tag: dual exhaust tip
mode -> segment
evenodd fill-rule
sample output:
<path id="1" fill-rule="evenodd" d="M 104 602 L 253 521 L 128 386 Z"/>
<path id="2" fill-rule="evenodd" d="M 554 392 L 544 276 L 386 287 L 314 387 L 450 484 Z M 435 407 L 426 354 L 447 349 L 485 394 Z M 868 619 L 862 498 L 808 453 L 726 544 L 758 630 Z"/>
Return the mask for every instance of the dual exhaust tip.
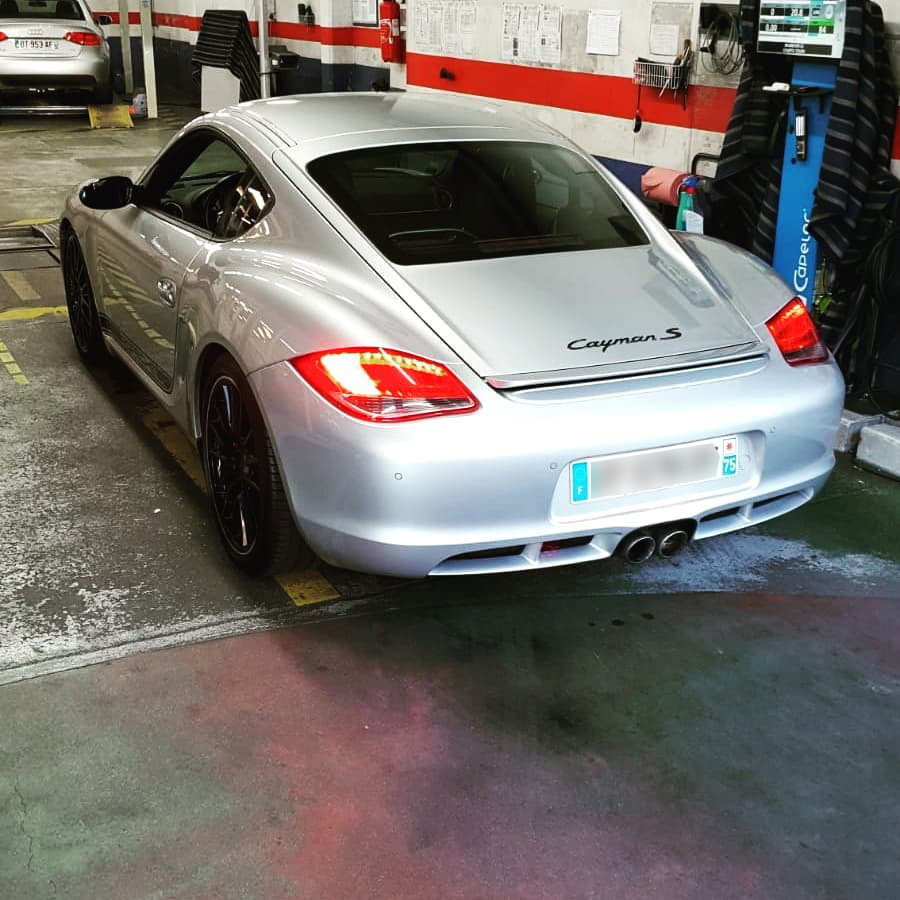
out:
<path id="1" fill-rule="evenodd" d="M 653 531 L 641 530 L 634 532 L 626 537 L 620 545 L 618 553 L 628 562 L 635 565 L 639 565 L 648 562 L 655 554 L 665 559 L 670 559 L 682 551 L 688 545 L 691 536 L 686 528 L 677 525 L 659 527 Z"/>

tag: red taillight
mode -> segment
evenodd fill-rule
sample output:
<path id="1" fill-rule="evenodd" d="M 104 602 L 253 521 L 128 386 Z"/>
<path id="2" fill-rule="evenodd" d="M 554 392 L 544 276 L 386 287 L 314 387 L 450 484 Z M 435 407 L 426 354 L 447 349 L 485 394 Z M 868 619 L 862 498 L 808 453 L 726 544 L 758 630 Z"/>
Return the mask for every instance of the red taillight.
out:
<path id="1" fill-rule="evenodd" d="M 82 46 L 99 46 L 101 43 L 101 37 L 92 32 L 78 31 L 70 31 L 64 35 L 64 40 Z"/>
<path id="2" fill-rule="evenodd" d="M 0 42 L 4 41 L 8 39 L 8 37 L 5 33 L 1 32 L 0 33 Z"/>
<path id="3" fill-rule="evenodd" d="M 814 323 L 801 299 L 795 298 L 766 323 L 769 330 L 787 362 L 793 366 L 822 362 L 828 360 L 828 351 L 822 343 Z"/>
<path id="4" fill-rule="evenodd" d="M 443 365 L 408 353 L 380 348 L 347 348 L 314 353 L 292 360 L 293 367 L 319 394 L 348 415 L 370 422 L 406 421 L 442 415 L 472 412 L 478 408 L 478 402 L 458 378 Z"/>

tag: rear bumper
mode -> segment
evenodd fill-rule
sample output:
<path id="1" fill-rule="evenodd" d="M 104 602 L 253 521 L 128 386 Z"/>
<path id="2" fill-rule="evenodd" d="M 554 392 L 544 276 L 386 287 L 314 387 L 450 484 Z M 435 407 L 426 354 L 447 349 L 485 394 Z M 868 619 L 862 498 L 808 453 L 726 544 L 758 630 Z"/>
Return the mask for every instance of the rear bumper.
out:
<path id="1" fill-rule="evenodd" d="M 653 530 L 668 523 L 696 522 L 693 538 L 697 540 L 747 528 L 793 511 L 811 500 L 826 483 L 834 464 L 833 456 L 816 467 L 822 473 L 810 479 L 748 496 L 730 496 L 712 504 L 708 501 L 679 504 L 629 516 L 622 515 L 595 521 L 589 530 L 567 531 L 550 530 L 491 545 L 398 546 L 334 532 L 316 525 L 307 526 L 307 538 L 327 559 L 329 547 L 335 550 L 340 564 L 359 570 L 400 576 L 496 574 L 562 566 L 607 559 L 612 556 L 625 536 L 638 529 Z M 558 546 L 569 541 L 571 546 Z"/>
<path id="2" fill-rule="evenodd" d="M 108 85 L 110 78 L 110 65 L 108 53 L 99 51 L 90 53 L 82 51 L 77 57 L 66 59 L 36 58 L 0 58 L 0 91 L 23 91 L 31 88 L 54 89 L 85 89 L 90 90 Z"/>
<path id="3" fill-rule="evenodd" d="M 623 388 L 577 402 L 527 404 L 479 388 L 482 407 L 477 413 L 383 427 L 352 421 L 316 396 L 287 363 L 268 367 L 250 376 L 268 423 L 298 526 L 314 550 L 328 562 L 351 569 L 406 577 L 522 570 L 602 559 L 611 555 L 623 537 L 632 530 L 677 521 L 694 520 L 698 539 L 737 530 L 790 511 L 811 499 L 824 484 L 834 464 L 833 443 L 843 403 L 844 381 L 833 363 L 792 371 L 778 358 L 747 377 L 714 379 L 657 390 L 630 391 Z M 684 443 L 732 434 L 753 436 L 754 453 L 734 483 L 692 486 L 613 505 L 600 503 L 575 508 L 569 501 L 569 465 L 579 459 Z M 505 555 L 463 560 L 453 558 L 496 548 L 506 549 Z M 575 546 L 548 550 L 543 543 L 588 538 Z"/>

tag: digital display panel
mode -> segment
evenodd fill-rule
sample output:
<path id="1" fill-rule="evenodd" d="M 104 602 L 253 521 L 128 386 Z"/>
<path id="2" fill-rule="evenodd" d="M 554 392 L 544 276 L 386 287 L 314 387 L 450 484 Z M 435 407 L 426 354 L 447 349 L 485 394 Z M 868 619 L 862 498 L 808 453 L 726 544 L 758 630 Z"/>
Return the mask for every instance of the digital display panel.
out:
<path id="1" fill-rule="evenodd" d="M 801 0 L 791 3 L 778 2 L 774 0 L 762 0 L 760 11 L 758 47 L 759 52 L 840 60 L 843 53 L 846 22 L 846 0 Z"/>

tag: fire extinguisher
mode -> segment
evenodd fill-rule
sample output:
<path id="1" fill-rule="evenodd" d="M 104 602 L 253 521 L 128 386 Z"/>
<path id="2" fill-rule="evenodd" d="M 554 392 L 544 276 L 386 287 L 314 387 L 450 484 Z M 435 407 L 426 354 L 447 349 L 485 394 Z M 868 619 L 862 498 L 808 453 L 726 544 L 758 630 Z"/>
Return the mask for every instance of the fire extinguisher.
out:
<path id="1" fill-rule="evenodd" d="M 381 55 L 383 61 L 397 63 L 403 61 L 403 48 L 400 36 L 400 5 L 394 0 L 382 0 L 379 5 L 379 22 Z"/>

